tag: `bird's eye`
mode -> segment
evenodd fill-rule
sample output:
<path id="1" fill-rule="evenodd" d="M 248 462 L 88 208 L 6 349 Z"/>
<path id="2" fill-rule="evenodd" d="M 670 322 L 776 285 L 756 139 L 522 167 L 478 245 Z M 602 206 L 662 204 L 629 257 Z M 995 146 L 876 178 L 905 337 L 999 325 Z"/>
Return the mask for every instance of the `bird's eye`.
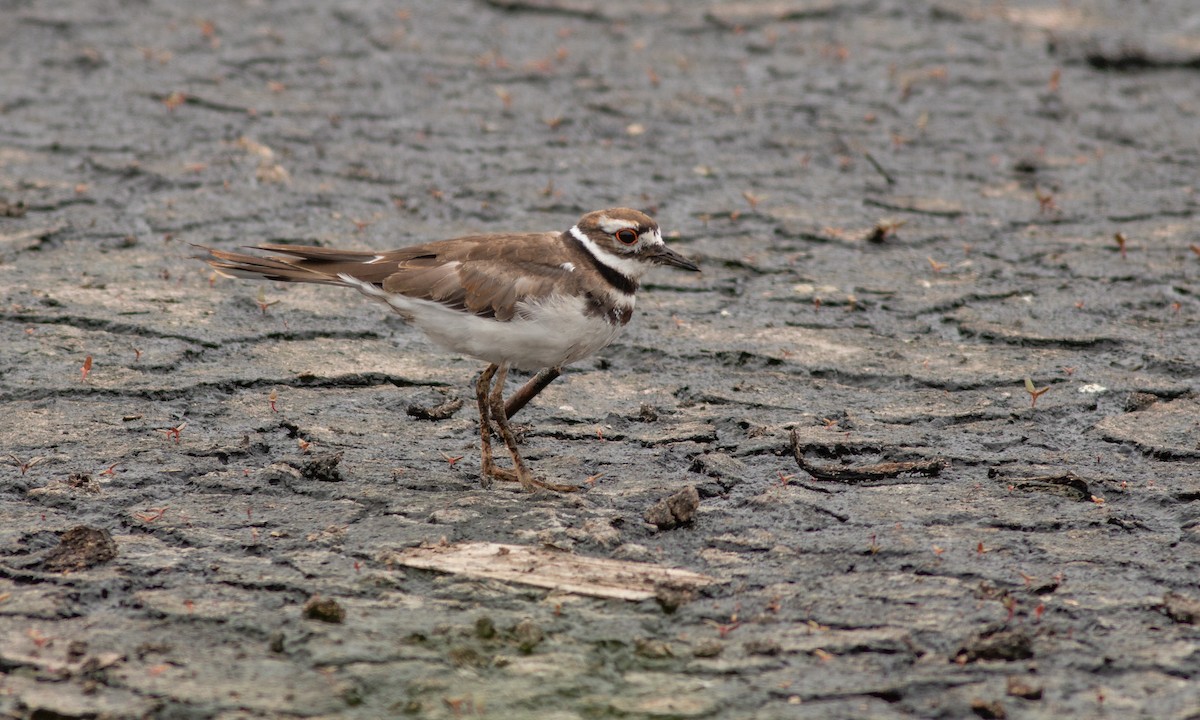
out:
<path id="1" fill-rule="evenodd" d="M 638 234 L 632 229 L 625 228 L 617 231 L 614 236 L 620 243 L 627 245 L 632 245 L 636 243 L 638 239 Z"/>

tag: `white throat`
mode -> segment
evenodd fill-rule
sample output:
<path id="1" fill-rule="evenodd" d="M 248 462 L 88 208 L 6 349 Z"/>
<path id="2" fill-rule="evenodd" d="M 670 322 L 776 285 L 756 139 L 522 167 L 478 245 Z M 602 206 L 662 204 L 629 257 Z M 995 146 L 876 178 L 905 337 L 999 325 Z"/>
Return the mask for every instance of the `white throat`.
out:
<path id="1" fill-rule="evenodd" d="M 575 225 L 569 231 L 597 261 L 627 277 L 635 281 L 639 280 L 648 269 L 646 264 L 635 259 L 615 254 L 606 250 L 598 245 Z"/>

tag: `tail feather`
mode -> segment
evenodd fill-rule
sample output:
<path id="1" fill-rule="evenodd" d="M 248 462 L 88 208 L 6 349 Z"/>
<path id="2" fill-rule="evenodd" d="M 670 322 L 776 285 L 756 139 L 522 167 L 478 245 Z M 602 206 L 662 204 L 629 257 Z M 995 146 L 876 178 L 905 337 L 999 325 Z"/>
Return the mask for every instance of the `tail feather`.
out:
<path id="1" fill-rule="evenodd" d="M 344 285 L 345 283 L 335 274 L 326 273 L 306 265 L 303 259 L 298 261 L 282 257 L 262 257 L 217 249 L 201 245 L 193 245 L 209 254 L 195 256 L 205 261 L 223 276 L 289 282 L 301 282 Z M 325 250 L 321 248 L 289 248 L 295 251 L 305 252 L 290 252 L 302 258 L 312 257 L 306 252 L 312 250 Z M 262 246 L 263 249 L 279 252 L 288 252 L 289 246 Z M 333 251 L 334 254 L 347 255 L 343 252 Z M 368 253 L 364 253 L 368 257 L 372 256 Z"/>
<path id="2" fill-rule="evenodd" d="M 252 247 L 255 249 L 284 254 L 315 262 L 360 263 L 366 263 L 377 257 L 376 253 L 368 251 L 357 251 L 309 246 L 301 246 L 277 244 L 263 244 Z"/>

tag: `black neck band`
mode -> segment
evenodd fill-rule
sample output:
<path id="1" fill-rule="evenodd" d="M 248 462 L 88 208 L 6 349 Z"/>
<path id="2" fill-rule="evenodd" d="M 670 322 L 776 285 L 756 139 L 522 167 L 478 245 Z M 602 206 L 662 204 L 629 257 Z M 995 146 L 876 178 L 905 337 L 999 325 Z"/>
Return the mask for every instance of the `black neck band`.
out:
<path id="1" fill-rule="evenodd" d="M 634 295 L 638 289 L 639 285 L 638 281 L 630 278 L 601 261 L 583 242 L 568 231 L 567 235 L 583 253 L 601 276 L 616 290 L 626 295 Z"/>

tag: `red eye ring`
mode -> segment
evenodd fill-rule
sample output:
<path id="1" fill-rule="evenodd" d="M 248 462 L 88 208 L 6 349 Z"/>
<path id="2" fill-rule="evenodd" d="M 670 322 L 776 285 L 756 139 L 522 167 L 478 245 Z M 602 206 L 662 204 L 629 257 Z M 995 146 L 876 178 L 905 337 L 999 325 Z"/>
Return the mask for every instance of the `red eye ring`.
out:
<path id="1" fill-rule="evenodd" d="M 638 239 L 638 234 L 633 229 L 625 228 L 614 233 L 614 237 L 623 244 L 628 245 L 632 245 L 636 243 Z"/>

